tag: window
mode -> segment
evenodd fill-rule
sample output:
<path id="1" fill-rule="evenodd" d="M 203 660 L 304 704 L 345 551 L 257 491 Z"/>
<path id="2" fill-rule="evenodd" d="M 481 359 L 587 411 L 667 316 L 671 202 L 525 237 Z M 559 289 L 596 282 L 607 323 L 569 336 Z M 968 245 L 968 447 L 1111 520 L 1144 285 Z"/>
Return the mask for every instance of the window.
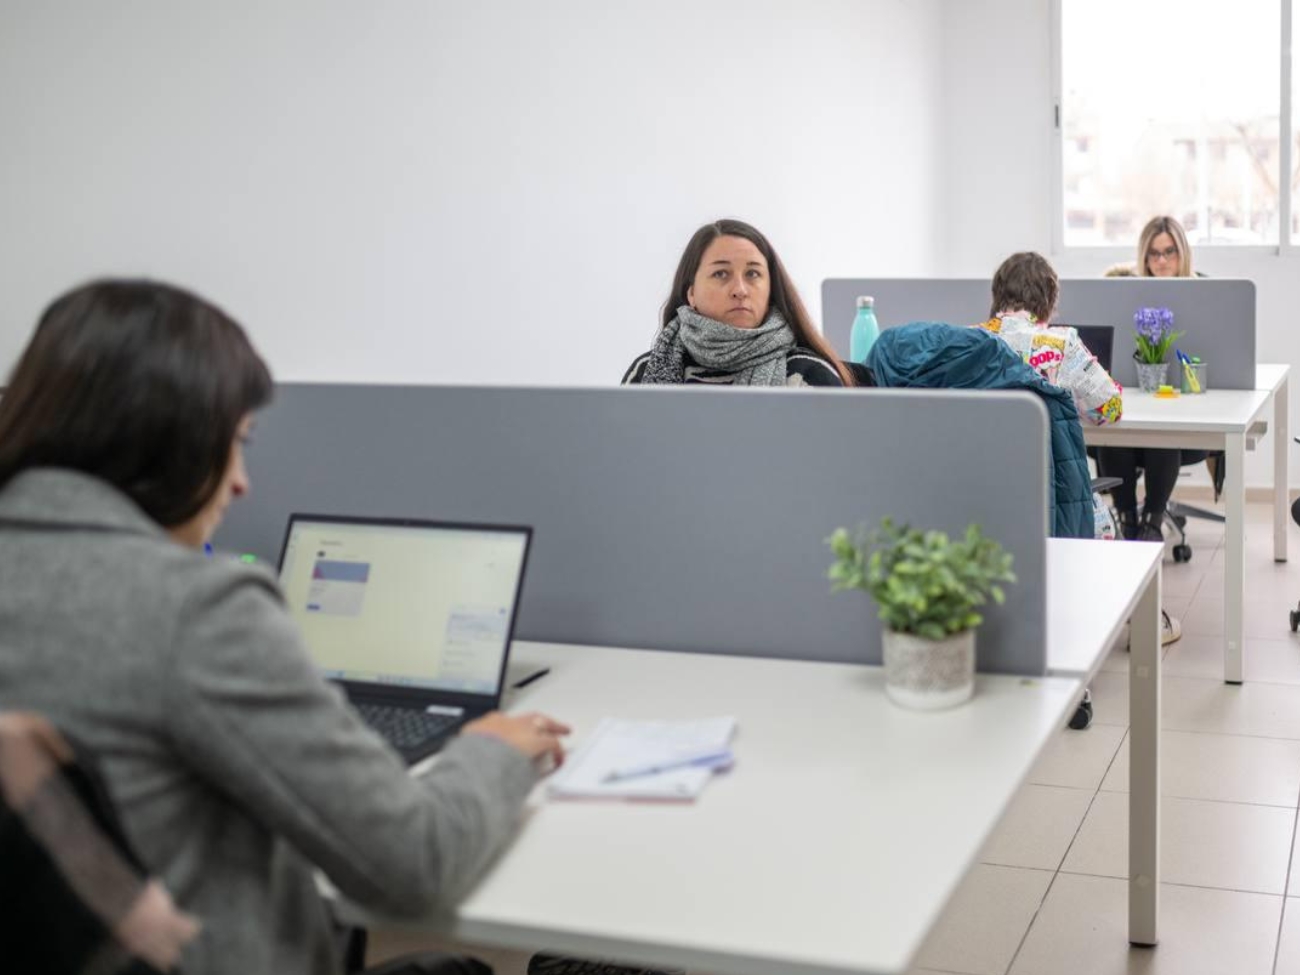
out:
<path id="1" fill-rule="evenodd" d="M 1285 163 L 1294 188 L 1300 151 L 1292 110 L 1297 98 L 1282 92 L 1284 6 L 1296 0 L 1235 0 L 1228 16 L 1220 0 L 1060 0 L 1060 114 L 1063 243 L 1067 246 L 1134 246 L 1143 225 L 1155 214 L 1171 214 L 1181 221 L 1193 243 L 1279 245 L 1285 227 L 1300 241 L 1300 221 L 1290 192 L 1282 193 L 1278 178 Z M 1288 155 L 1282 152 L 1285 139 L 1297 148 Z"/>

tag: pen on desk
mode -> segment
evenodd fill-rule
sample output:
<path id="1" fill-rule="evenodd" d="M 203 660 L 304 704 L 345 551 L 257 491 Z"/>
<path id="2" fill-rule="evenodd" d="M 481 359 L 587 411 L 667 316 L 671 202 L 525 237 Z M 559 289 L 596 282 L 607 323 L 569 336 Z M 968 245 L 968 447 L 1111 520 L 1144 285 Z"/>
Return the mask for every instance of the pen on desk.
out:
<path id="1" fill-rule="evenodd" d="M 676 759 L 668 759 L 654 763 L 613 770 L 606 774 L 602 781 L 608 783 L 646 776 L 692 766 L 710 766 L 719 767 L 730 764 L 733 756 L 729 748 L 724 750 L 686 756 Z"/>
<path id="2" fill-rule="evenodd" d="M 522 679 L 512 685 L 514 689 L 522 688 L 536 681 L 549 674 L 551 668 L 543 668 Z"/>

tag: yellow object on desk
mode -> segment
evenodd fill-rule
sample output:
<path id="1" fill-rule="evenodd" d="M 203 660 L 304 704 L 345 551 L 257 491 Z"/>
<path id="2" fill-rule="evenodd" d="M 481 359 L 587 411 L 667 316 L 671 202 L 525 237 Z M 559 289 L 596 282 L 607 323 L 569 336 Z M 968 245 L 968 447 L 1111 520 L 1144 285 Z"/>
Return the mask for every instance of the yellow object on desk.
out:
<path id="1" fill-rule="evenodd" d="M 1172 386 L 1167 384 L 1159 386 L 1154 394 L 1155 398 L 1173 399 L 1179 397 L 1179 391 Z"/>

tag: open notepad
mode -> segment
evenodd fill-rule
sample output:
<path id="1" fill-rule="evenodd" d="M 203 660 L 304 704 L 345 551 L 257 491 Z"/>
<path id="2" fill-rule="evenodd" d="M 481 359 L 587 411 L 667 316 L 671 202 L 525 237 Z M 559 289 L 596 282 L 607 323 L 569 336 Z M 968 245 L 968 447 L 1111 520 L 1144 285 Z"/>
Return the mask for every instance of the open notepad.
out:
<path id="1" fill-rule="evenodd" d="M 683 721 L 662 721 L 602 719 L 585 743 L 573 755 L 549 785 L 549 794 L 556 798 L 591 798 L 689 800 L 697 797 L 714 773 L 732 765 L 730 744 L 737 722 L 732 716 Z"/>

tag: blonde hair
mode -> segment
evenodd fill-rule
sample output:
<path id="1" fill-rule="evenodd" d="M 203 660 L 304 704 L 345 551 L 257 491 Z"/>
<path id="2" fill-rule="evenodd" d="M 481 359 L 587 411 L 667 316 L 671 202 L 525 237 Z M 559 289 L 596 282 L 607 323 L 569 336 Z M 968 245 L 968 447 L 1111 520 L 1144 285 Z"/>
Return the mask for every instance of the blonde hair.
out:
<path id="1" fill-rule="evenodd" d="M 1122 262 L 1113 264 L 1106 268 L 1102 275 L 1105 277 L 1132 277 L 1137 276 L 1137 272 L 1131 264 Z"/>
<path id="2" fill-rule="evenodd" d="M 1152 218 L 1145 226 L 1140 236 L 1137 257 L 1137 277 L 1151 277 L 1148 256 L 1152 243 L 1160 234 L 1165 233 L 1172 238 L 1179 253 L 1177 277 L 1192 277 L 1193 273 L 1191 252 L 1185 232 L 1180 223 L 1172 216 L 1163 215 Z"/>

